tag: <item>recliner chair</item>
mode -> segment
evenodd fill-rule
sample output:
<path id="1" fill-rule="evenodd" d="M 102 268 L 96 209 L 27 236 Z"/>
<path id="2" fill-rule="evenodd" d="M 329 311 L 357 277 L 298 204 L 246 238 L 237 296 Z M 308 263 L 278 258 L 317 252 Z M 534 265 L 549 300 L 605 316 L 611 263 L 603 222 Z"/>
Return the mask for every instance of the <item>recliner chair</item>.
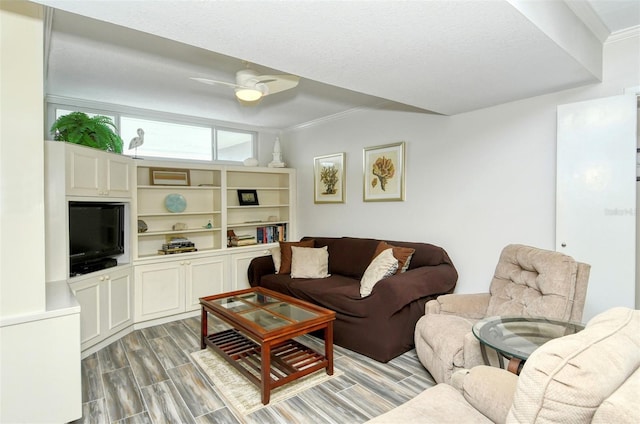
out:
<path id="1" fill-rule="evenodd" d="M 482 365 L 469 370 L 459 370 L 453 376 L 452 385 L 441 383 L 424 391 L 409 401 L 371 420 L 367 424 L 425 423 L 523 423 L 556 424 L 560 423 L 635 424 L 640 423 L 640 410 L 638 403 L 640 388 L 640 311 L 616 306 L 591 319 L 583 331 L 551 340 L 533 352 L 526 362 L 519 376 L 502 369 Z"/>
<path id="2" fill-rule="evenodd" d="M 417 356 L 436 382 L 449 382 L 454 371 L 484 364 L 479 342 L 472 333 L 473 324 L 483 318 L 493 316 L 536 316 L 559 320 L 580 322 L 586 295 L 590 265 L 577 262 L 571 257 L 561 253 L 517 244 L 512 244 L 505 247 L 501 253 L 488 293 L 442 295 L 426 304 L 425 315 L 418 320 L 414 333 Z M 495 351 L 487 349 L 492 354 L 488 356 L 498 363 Z"/>

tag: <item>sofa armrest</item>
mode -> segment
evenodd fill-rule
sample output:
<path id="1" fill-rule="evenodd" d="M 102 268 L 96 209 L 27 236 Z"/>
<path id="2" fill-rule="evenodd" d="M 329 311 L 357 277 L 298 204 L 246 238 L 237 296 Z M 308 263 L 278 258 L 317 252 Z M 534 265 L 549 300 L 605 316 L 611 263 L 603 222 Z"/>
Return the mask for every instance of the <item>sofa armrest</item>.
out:
<path id="1" fill-rule="evenodd" d="M 393 275 L 376 283 L 370 296 L 380 298 L 384 304 L 390 305 L 384 308 L 392 313 L 396 312 L 412 302 L 419 299 L 430 296 L 434 296 L 443 293 L 450 293 L 455 287 L 457 280 L 457 273 L 454 267 L 448 264 L 442 264 L 434 266 L 425 266 L 409 270 L 403 273 Z"/>
<path id="2" fill-rule="evenodd" d="M 449 294 L 438 296 L 436 300 L 429 301 L 425 307 L 425 314 L 435 313 L 461 316 L 472 319 L 479 319 L 484 318 L 487 310 L 490 298 L 490 293 L 478 293 L 476 294 Z"/>
<path id="3" fill-rule="evenodd" d="M 273 274 L 276 272 L 271 254 L 266 256 L 262 256 L 252 259 L 249 265 L 247 272 L 248 280 L 251 287 L 255 287 L 260 285 L 261 278 L 265 275 Z"/>
<path id="4" fill-rule="evenodd" d="M 451 382 L 453 386 L 461 392 L 469 404 L 495 423 L 505 423 L 508 412 L 512 405 L 518 379 L 517 375 L 499 368 L 481 365 L 474 367 L 470 370 L 460 370 L 453 374 Z"/>

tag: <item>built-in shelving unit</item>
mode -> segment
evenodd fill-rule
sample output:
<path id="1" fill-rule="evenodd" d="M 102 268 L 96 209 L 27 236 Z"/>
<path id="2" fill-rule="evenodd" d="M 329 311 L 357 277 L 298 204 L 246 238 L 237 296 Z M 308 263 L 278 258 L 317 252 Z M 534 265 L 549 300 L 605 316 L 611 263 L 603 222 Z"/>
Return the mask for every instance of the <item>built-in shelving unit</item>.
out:
<path id="1" fill-rule="evenodd" d="M 257 236 L 258 228 L 271 227 L 280 227 L 289 230 L 291 213 L 291 202 L 290 171 L 283 169 L 244 169 L 227 171 L 227 228 L 239 235 L 250 235 Z M 238 190 L 256 190 L 259 205 L 239 205 Z"/>
<path id="2" fill-rule="evenodd" d="M 153 256 L 157 256 L 163 244 L 173 237 L 184 236 L 194 243 L 198 251 L 203 251 L 219 249 L 223 246 L 222 220 L 221 169 L 207 169 L 187 168 L 190 175 L 190 185 L 152 185 L 150 174 L 152 168 L 175 168 L 174 164 L 160 163 L 146 163 L 137 167 L 137 220 L 143 221 L 147 229 L 143 232 L 137 232 L 137 257 L 141 258 Z M 185 210 L 178 212 L 171 212 L 166 205 L 166 198 L 171 195 L 181 195 L 186 204 Z M 175 229 L 179 225 L 183 229 Z"/>

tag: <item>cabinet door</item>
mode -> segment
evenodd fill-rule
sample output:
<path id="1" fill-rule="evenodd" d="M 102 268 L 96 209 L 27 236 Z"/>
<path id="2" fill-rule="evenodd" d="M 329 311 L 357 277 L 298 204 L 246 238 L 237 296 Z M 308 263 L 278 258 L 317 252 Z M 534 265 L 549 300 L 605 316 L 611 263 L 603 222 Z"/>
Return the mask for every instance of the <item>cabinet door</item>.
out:
<path id="1" fill-rule="evenodd" d="M 72 283 L 70 286 L 81 308 L 80 320 L 81 330 L 81 344 L 83 349 L 96 343 L 100 340 L 102 320 L 100 304 L 101 300 L 101 285 L 99 279 L 92 277 L 85 280 Z"/>
<path id="2" fill-rule="evenodd" d="M 73 196 L 100 196 L 102 190 L 100 186 L 101 174 L 99 152 L 93 152 L 89 149 L 70 145 L 66 145 L 66 194 Z"/>
<path id="3" fill-rule="evenodd" d="M 226 267 L 228 262 L 224 256 L 214 256 L 214 257 L 199 259 L 185 261 L 186 280 L 186 307 L 187 311 L 196 310 L 200 307 L 199 298 L 224 292 L 225 282 L 227 279 Z"/>
<path id="4" fill-rule="evenodd" d="M 133 168 L 128 158 L 120 158 L 115 155 L 109 155 L 104 158 L 104 168 L 105 178 L 104 182 L 105 186 L 104 188 L 108 196 L 115 197 L 131 197 L 132 193 L 132 173 Z"/>
<path id="5" fill-rule="evenodd" d="M 591 264 L 591 269 L 583 318 L 585 322 L 596 314 L 614 306 L 634 307 L 635 287 L 635 237 L 636 177 L 635 173 L 637 104 L 635 96 L 627 95 L 558 106 L 556 234 L 556 250 L 572 256 L 577 260 Z"/>
<path id="6" fill-rule="evenodd" d="M 178 260 L 173 262 L 135 266 L 135 318 L 136 322 L 163 317 L 184 312 L 185 306 L 184 269 Z"/>
<path id="7" fill-rule="evenodd" d="M 238 290 L 248 288 L 250 287 L 247 274 L 248 268 L 250 263 L 253 258 L 270 254 L 269 250 L 262 249 L 258 250 L 253 250 L 241 253 L 236 253 L 231 255 L 231 282 L 232 286 L 227 289 L 229 290 Z"/>
<path id="8" fill-rule="evenodd" d="M 113 332 L 118 331 L 131 323 L 133 318 L 132 309 L 132 293 L 133 291 L 131 270 L 129 268 L 125 270 L 117 270 L 113 272 L 108 272 L 104 278 L 107 292 L 108 304 L 108 319 L 106 323 L 108 328 L 104 329 L 108 332 Z"/>

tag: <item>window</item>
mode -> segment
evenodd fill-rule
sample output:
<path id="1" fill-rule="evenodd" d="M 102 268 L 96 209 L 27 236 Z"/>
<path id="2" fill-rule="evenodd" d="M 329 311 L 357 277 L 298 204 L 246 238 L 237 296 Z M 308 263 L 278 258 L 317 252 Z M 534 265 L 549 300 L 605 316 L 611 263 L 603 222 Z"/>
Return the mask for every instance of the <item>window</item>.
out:
<path id="1" fill-rule="evenodd" d="M 61 116 L 77 111 L 83 112 L 90 116 L 101 115 L 111 118 L 118 129 L 119 134 L 123 140 L 123 154 L 131 156 L 158 158 L 190 160 L 240 162 L 248 158 L 257 157 L 257 136 L 255 132 L 226 128 L 219 128 L 213 124 L 209 124 L 205 121 L 195 118 L 193 123 L 180 119 L 181 123 L 167 119 L 152 119 L 144 116 L 144 111 L 135 117 L 124 112 L 101 111 L 97 108 L 77 107 L 70 105 L 49 103 L 50 126 Z M 132 139 L 138 136 L 138 128 L 144 131 L 144 143 L 136 148 L 129 148 Z M 150 111 L 149 116 L 159 114 Z"/>
<path id="2" fill-rule="evenodd" d="M 216 130 L 217 160 L 236 161 L 242 161 L 248 158 L 254 157 L 254 140 L 255 138 L 253 133 L 230 130 Z"/>
<path id="3" fill-rule="evenodd" d="M 134 156 L 198 160 L 212 161 L 212 128 L 188 125 L 121 116 L 120 121 L 120 134 L 124 142 L 124 154 Z M 137 131 L 140 127 L 144 132 L 144 143 L 136 149 L 129 149 L 130 141 L 138 136 Z"/>

